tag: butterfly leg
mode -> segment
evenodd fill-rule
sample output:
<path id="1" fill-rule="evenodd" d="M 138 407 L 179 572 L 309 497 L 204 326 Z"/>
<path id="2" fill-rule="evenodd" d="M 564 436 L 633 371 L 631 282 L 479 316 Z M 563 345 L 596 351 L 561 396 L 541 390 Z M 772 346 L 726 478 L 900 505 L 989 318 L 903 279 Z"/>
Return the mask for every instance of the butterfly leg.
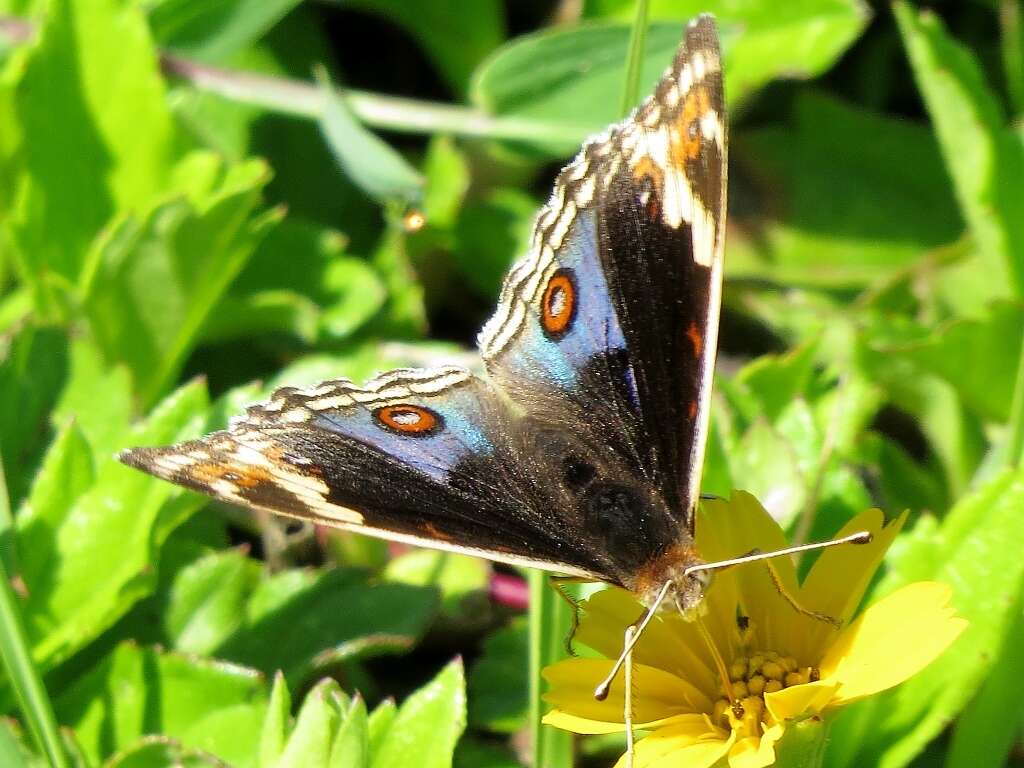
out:
<path id="1" fill-rule="evenodd" d="M 841 622 L 836 618 L 828 614 L 810 609 L 802 605 L 792 596 L 783 583 L 781 578 L 776 569 L 770 560 L 765 560 L 764 563 L 768 570 L 770 576 L 777 591 L 790 606 L 796 611 L 801 614 L 811 618 L 831 625 L 837 628 L 841 627 Z"/>
<path id="2" fill-rule="evenodd" d="M 626 761 L 625 768 L 633 768 L 634 750 L 633 715 L 632 701 L 633 697 L 633 656 L 632 647 L 635 635 L 638 629 L 637 624 L 631 624 L 626 628 L 624 636 L 625 659 L 623 671 L 624 675 L 624 719 L 626 739 Z"/>
<path id="3" fill-rule="evenodd" d="M 569 605 L 572 610 L 570 630 L 564 641 L 566 652 L 571 657 L 577 657 L 573 647 L 573 641 L 580 624 L 580 602 L 566 590 L 565 585 L 569 583 L 579 583 L 583 580 L 576 577 L 550 575 L 549 580 L 552 586 L 556 591 Z"/>

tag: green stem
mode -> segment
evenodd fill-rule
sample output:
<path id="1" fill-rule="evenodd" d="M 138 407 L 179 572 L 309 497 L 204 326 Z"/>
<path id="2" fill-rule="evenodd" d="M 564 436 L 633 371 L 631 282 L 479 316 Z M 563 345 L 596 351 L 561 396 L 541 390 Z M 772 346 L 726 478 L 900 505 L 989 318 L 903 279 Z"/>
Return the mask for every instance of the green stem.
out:
<path id="1" fill-rule="evenodd" d="M 67 768 L 68 762 L 63 749 L 54 713 L 40 676 L 33 663 L 15 595 L 11 587 L 4 558 L 0 558 L 0 651 L 6 671 L 17 696 L 22 714 L 39 750 L 47 755 L 51 766 L 55 768 Z M 13 535 L 13 524 L 2 461 L 0 456 L 0 544 L 6 551 L 10 547 Z"/>
<path id="2" fill-rule="evenodd" d="M 491 115 L 470 107 L 389 96 L 365 91 L 345 90 L 347 103 L 360 121 L 372 127 L 413 134 L 448 133 L 459 136 L 500 139 L 539 144 L 570 152 L 577 148 L 581 140 L 601 126 Z M 218 95 L 226 99 L 278 113 L 318 121 L 323 111 L 324 97 L 316 85 L 307 82 L 211 66 L 167 53 L 161 53 L 160 60 L 164 73 L 185 81 L 198 90 Z M 35 31 L 32 24 L 17 18 L 0 16 L 0 37 L 14 44 L 27 42 Z"/>
<path id="3" fill-rule="evenodd" d="M 648 23 L 649 4 L 648 0 L 638 0 L 627 53 L 626 73 L 621 112 L 625 116 L 635 107 L 639 99 L 640 83 Z"/>
<path id="4" fill-rule="evenodd" d="M 547 574 L 533 569 L 529 573 L 530 599 L 529 607 L 530 715 L 533 759 L 531 765 L 535 768 L 570 768 L 573 764 L 573 739 L 572 734 L 542 724 L 541 719 L 544 713 L 544 706 L 541 697 L 543 683 L 541 673 L 545 667 L 564 656 L 564 641 L 570 629 L 571 619 L 569 607 L 555 592 L 548 583 Z"/>
<path id="5" fill-rule="evenodd" d="M 1009 99 L 1015 115 L 1024 115 L 1024 11 L 1021 0 L 1001 0 L 998 13 L 1001 36 L 1001 49 Z"/>
<path id="6" fill-rule="evenodd" d="M 1024 338 L 1022 344 L 1017 367 L 1017 373 L 1011 410 L 1005 453 L 1005 460 L 1010 467 L 1020 467 L 1024 453 Z"/>

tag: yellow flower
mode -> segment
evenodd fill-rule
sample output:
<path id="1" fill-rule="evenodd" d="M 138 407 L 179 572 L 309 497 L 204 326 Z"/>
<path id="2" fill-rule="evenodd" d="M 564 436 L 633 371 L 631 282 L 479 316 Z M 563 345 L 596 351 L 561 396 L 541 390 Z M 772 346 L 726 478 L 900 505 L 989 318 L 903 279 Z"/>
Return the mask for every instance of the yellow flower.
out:
<path id="1" fill-rule="evenodd" d="M 730 768 L 759 768 L 776 762 L 775 745 L 793 724 L 891 687 L 914 675 L 942 653 L 967 625 L 952 614 L 950 587 L 929 581 L 911 584 L 878 601 L 850 623 L 875 571 L 906 517 L 886 525 L 880 510 L 868 510 L 851 521 L 836 537 L 864 530 L 873 533 L 872 543 L 824 550 L 801 585 L 789 558 L 776 558 L 770 563 L 789 598 L 807 612 L 798 611 L 779 589 L 764 561 L 719 571 L 707 591 L 698 620 L 665 610 L 652 620 L 633 652 L 633 721 L 637 730 L 649 732 L 635 747 L 634 768 L 670 766 L 705 768 L 726 757 Z M 545 699 L 555 707 L 543 720 L 550 725 L 583 734 L 611 733 L 624 730 L 622 674 L 618 676 L 605 701 L 594 700 L 593 691 L 610 670 L 611 659 L 565 659 L 544 671 L 551 688 Z M 706 561 L 724 560 L 757 548 L 765 552 L 787 546 L 780 527 L 750 494 L 737 492 L 731 500 L 705 503 L 697 524 L 697 549 Z M 587 600 L 577 640 L 613 659 L 621 652 L 624 628 L 641 616 L 642 608 L 629 592 L 610 587 Z M 697 622 L 702 622 L 730 676 L 729 693 Z M 839 624 L 807 614 L 812 611 L 831 618 Z"/>

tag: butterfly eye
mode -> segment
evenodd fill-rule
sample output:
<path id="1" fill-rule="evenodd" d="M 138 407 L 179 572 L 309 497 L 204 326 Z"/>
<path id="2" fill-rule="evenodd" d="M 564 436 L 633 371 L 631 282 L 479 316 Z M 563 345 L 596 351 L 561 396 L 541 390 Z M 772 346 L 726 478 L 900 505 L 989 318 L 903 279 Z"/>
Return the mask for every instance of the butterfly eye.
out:
<path id="1" fill-rule="evenodd" d="M 400 404 L 381 407 L 374 411 L 374 416 L 379 425 L 390 431 L 405 435 L 421 437 L 431 435 L 443 428 L 443 418 L 436 412 L 424 407 L 408 404 Z"/>
<path id="2" fill-rule="evenodd" d="M 576 288 L 574 276 L 571 270 L 563 268 L 556 271 L 549 280 L 542 297 L 541 308 L 542 312 L 541 319 L 542 326 L 545 332 L 550 338 L 557 339 L 565 335 L 569 330 L 576 311 Z"/>

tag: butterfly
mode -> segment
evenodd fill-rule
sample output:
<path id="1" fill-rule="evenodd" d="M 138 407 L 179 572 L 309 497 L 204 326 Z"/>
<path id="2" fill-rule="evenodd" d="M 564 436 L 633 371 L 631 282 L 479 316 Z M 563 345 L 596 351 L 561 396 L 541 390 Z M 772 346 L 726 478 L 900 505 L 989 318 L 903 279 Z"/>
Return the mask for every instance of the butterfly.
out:
<path id="1" fill-rule="evenodd" d="M 700 562 L 694 546 L 694 523 L 707 432 L 721 293 L 728 146 L 719 42 L 714 21 L 705 14 L 689 24 L 673 61 L 649 96 L 629 117 L 589 141 L 558 176 L 550 199 L 537 216 L 528 253 L 506 275 L 495 312 L 478 336 L 483 374 L 458 366 L 387 371 L 361 385 L 339 378 L 308 388 L 283 387 L 230 422 L 226 430 L 168 447 L 131 448 L 120 455 L 121 462 L 233 504 L 375 536 L 623 586 L 649 606 L 667 598 L 684 610 L 699 602 L 705 581 L 687 570 Z"/>

